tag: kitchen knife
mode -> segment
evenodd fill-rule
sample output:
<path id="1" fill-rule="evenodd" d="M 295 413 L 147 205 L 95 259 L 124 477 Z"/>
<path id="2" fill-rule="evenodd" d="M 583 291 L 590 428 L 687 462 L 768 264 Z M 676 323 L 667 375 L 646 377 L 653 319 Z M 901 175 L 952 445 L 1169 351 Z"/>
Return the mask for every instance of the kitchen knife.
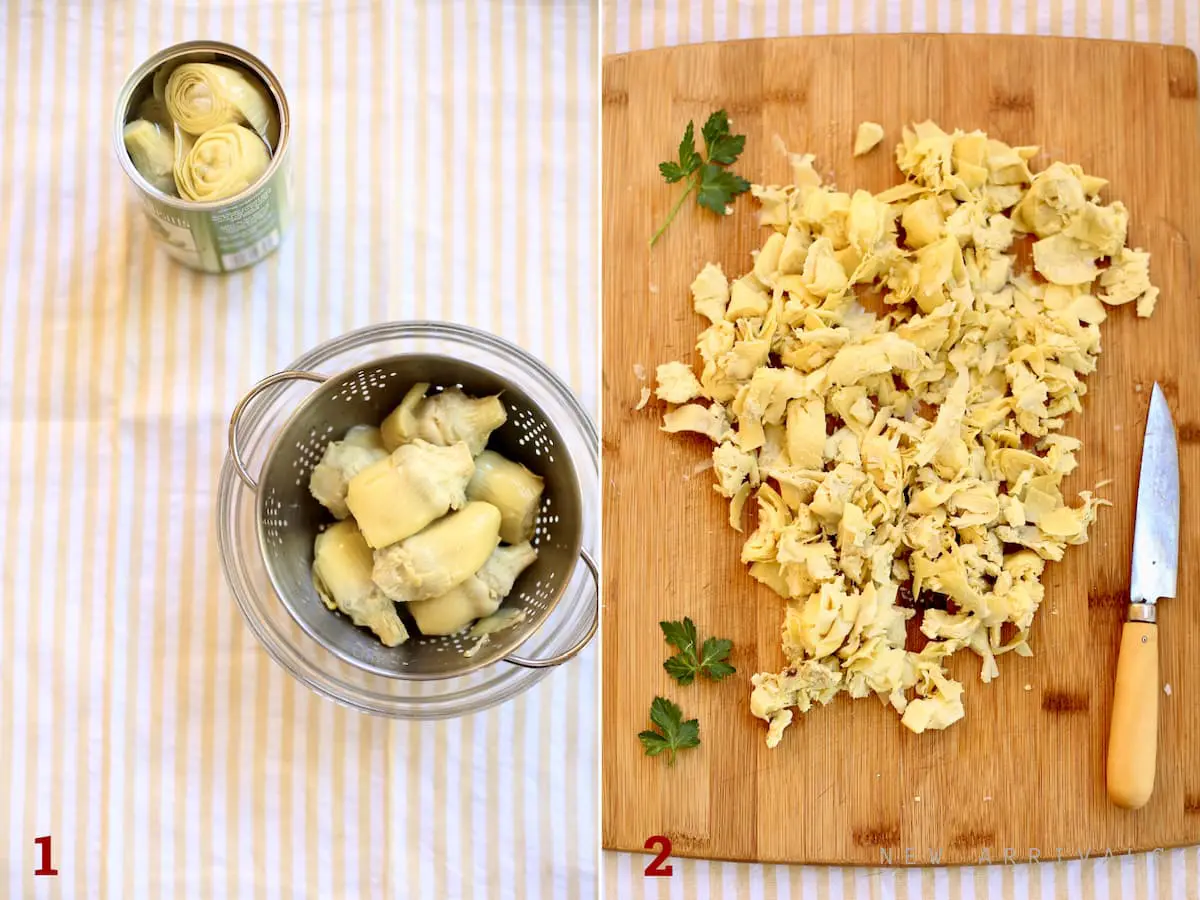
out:
<path id="1" fill-rule="evenodd" d="M 1120 644 L 1113 703 L 1107 763 L 1107 790 L 1112 803 L 1132 810 L 1144 806 L 1152 793 L 1155 778 L 1158 720 L 1159 671 L 1157 637 L 1157 600 L 1175 597 L 1179 549 L 1179 472 L 1176 433 L 1164 394 L 1157 383 L 1153 387 L 1142 453 L 1134 532 L 1130 602 Z"/>

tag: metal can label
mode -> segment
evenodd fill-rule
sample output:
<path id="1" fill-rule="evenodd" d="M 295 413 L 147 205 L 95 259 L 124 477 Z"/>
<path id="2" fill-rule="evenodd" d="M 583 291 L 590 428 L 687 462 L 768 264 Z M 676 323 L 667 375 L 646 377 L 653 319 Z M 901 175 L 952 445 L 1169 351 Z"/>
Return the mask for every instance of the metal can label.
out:
<path id="1" fill-rule="evenodd" d="M 191 210 L 168 204 L 146 192 L 140 192 L 143 206 L 153 232 L 169 255 L 185 265 L 210 272 L 224 272 L 246 267 L 266 257 L 279 246 L 290 216 L 286 166 L 281 166 L 249 196 L 214 210 L 201 209 Z"/>

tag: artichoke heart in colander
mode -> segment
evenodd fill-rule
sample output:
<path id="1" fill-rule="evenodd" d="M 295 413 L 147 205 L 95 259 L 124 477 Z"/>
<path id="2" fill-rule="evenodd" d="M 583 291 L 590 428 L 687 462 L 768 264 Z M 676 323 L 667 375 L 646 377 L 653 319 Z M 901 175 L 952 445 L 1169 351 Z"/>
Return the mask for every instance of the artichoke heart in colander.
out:
<path id="1" fill-rule="evenodd" d="M 390 450 L 408 441 L 419 439 L 438 445 L 446 445 L 462 441 L 468 445 L 472 454 L 477 456 L 484 448 L 491 433 L 506 421 L 506 412 L 498 396 L 471 399 L 457 388 L 451 388 L 429 397 L 424 396 L 429 385 L 417 384 L 410 390 L 396 410 L 383 421 L 381 428 L 384 444 Z"/>
<path id="2" fill-rule="evenodd" d="M 389 457 L 377 427 L 360 425 L 350 429 L 342 440 L 330 442 L 310 477 L 310 491 L 315 498 L 339 519 L 344 519 L 351 514 L 347 502 L 350 481 L 361 472 L 374 464 Z"/>
<path id="3" fill-rule="evenodd" d="M 408 633 L 393 604 L 372 580 L 373 557 L 371 551 L 352 519 L 337 523 L 318 535 L 315 542 L 313 574 L 314 584 L 327 606 L 341 610 L 358 626 L 370 628 L 386 646 L 395 646 L 407 640 Z"/>
<path id="4" fill-rule="evenodd" d="M 390 455 L 367 467 L 349 481 L 345 504 L 357 521 L 369 544 L 376 549 L 393 544 L 415 534 L 451 509 L 460 509 L 466 502 L 465 488 L 475 471 L 475 463 L 466 444 L 460 442 L 444 448 L 417 440 L 399 447 Z"/>
<path id="5" fill-rule="evenodd" d="M 454 387 L 428 396 L 430 384 L 415 384 L 381 426 L 359 425 L 328 444 L 309 478 L 309 493 L 338 519 L 315 539 L 313 583 L 331 609 L 338 609 L 391 646 L 408 638 L 396 603 L 404 603 L 421 635 L 450 636 L 497 614 L 520 574 L 538 558 L 533 539 L 544 486 L 543 479 L 522 465 L 485 448 L 492 432 L 508 418 L 500 397 L 473 398 Z"/>
<path id="6" fill-rule="evenodd" d="M 176 169 L 175 175 L 180 195 L 186 199 L 203 202 L 222 200 L 239 194 L 257 181 L 269 167 L 270 157 L 266 146 L 256 133 L 240 125 L 227 124 L 212 129 L 197 137 Z"/>
<path id="7" fill-rule="evenodd" d="M 526 542 L 533 537 L 538 507 L 544 486 L 543 479 L 518 463 L 513 462 L 493 451 L 485 450 L 475 458 L 475 471 L 466 488 L 467 499 L 488 502 L 501 511 L 500 537 L 504 541 L 511 544 Z"/>
<path id="8" fill-rule="evenodd" d="M 505 596 L 511 592 L 516 579 L 537 557 L 537 552 L 528 541 L 517 545 L 497 547 L 478 571 L 463 582 L 440 596 L 427 600 L 412 602 L 407 606 L 423 635 L 453 635 L 476 620 L 494 614 Z"/>
<path id="9" fill-rule="evenodd" d="M 439 596 L 460 584 L 480 569 L 500 542 L 499 533 L 501 515 L 494 506 L 481 502 L 471 502 L 458 511 L 451 514 L 411 537 L 376 552 L 372 578 L 388 596 L 397 601 L 419 601 Z"/>
<path id="10" fill-rule="evenodd" d="M 701 362 L 696 372 L 680 361 L 658 366 L 658 398 L 669 403 L 662 430 L 696 432 L 711 441 L 716 492 L 730 501 L 730 525 L 741 532 L 745 505 L 756 501 L 756 526 L 743 543 L 741 557 L 751 576 L 782 597 L 783 669 L 752 676 L 751 712 L 768 723 L 767 744 L 775 747 L 793 717 L 846 692 L 852 698 L 875 696 L 895 710 L 912 732 L 946 728 L 964 716 L 963 685 L 947 674 L 946 657 L 964 648 L 979 656 L 984 683 L 998 676 L 997 657 L 1010 651 L 1029 656 L 1029 629 L 1045 593 L 1040 579 L 1047 562 L 1061 560 L 1069 546 L 1083 543 L 1103 501 L 1085 490 L 1072 502 L 1063 480 L 1075 469 L 1080 440 L 1061 433 L 1070 414 L 1078 412 L 1100 352 L 1100 326 L 1112 305 L 1133 304 L 1139 317 L 1150 316 L 1160 293 L 1149 279 L 1149 253 L 1126 246 L 1128 214 L 1124 204 L 1099 198 L 1106 181 L 1058 161 L 1037 172 L 1028 165 L 1039 150 L 924 122 L 904 130 L 894 158 L 906 181 L 879 193 L 839 191 L 823 183 L 809 154 L 792 156 L 792 184 L 751 188 L 770 232 L 747 273 L 731 280 L 718 265 L 708 263 L 692 282 L 693 309 L 709 322 L 696 343 Z M 919 651 L 906 648 L 906 622 L 917 614 L 927 643 Z M 1030 244 L 1034 277 L 1017 262 L 1021 241 Z M 940 597 L 942 608 L 902 601 L 904 594 Z"/>

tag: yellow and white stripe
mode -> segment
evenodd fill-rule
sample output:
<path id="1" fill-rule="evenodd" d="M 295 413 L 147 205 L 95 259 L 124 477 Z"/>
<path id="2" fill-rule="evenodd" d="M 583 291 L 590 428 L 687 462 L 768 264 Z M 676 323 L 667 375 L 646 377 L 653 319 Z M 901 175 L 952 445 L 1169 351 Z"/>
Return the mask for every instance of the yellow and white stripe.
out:
<path id="1" fill-rule="evenodd" d="M 213 530 L 215 487 L 229 409 L 250 384 L 326 338 L 374 321 L 428 317 L 469 322 L 517 341 L 556 369 L 594 411 L 597 406 L 597 85 L 599 10 L 589 2 L 363 3 L 282 0 L 263 4 L 11 0 L 0 11 L 0 285 L 0 545 L 0 897 L 442 897 L 585 898 L 597 893 L 596 660 L 592 650 L 505 707 L 455 722 L 416 725 L 371 719 L 317 698 L 275 667 L 245 628 L 221 576 Z M 279 254 L 251 269 L 222 278 L 194 274 L 157 250 L 110 151 L 111 108 L 125 74 L 159 47 L 200 37 L 227 40 L 260 55 L 280 76 L 290 97 L 297 206 L 294 229 Z M 36 877 L 39 835 L 51 835 L 56 877 Z"/>
<path id="2" fill-rule="evenodd" d="M 694 42 L 740 38 L 864 32 L 980 32 L 1101 37 L 1185 44 L 1200 52 L 1200 4 L 1192 0 L 738 0 L 604 0 L 604 53 L 609 54 Z M 752 865 L 675 859 L 672 878 L 644 878 L 643 870 L 649 857 L 604 853 L 604 892 L 609 898 L 772 899 L 781 898 L 895 898 L 899 900 L 954 897 L 1005 898 L 1113 897 L 1128 900 L 1200 898 L 1200 847 L 1157 854 L 1028 866 L 1003 866 L 908 870 Z"/>
<path id="3" fill-rule="evenodd" d="M 604 0 L 603 44 L 607 54 L 696 42 L 742 38 L 864 32 L 983 32 L 1011 34 L 1052 34 L 1200 45 L 1200 7 L 1189 0 L 951 0 Z"/>

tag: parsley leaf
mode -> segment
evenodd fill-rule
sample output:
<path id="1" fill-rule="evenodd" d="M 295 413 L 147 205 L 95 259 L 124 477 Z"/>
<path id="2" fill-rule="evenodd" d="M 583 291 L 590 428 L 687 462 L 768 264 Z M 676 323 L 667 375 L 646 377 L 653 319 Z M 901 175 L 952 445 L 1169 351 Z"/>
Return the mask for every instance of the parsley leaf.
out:
<path id="1" fill-rule="evenodd" d="M 668 756 L 668 764 L 673 766 L 677 750 L 693 748 L 700 745 L 698 720 L 692 719 L 684 721 L 680 707 L 663 697 L 655 697 L 650 708 L 650 720 L 659 730 L 645 730 L 637 734 L 647 756 L 656 756 L 666 752 Z"/>
<path id="2" fill-rule="evenodd" d="M 732 649 L 732 640 L 710 637 L 704 643 L 701 650 L 700 668 L 708 678 L 718 681 L 734 673 L 736 669 L 726 661 Z"/>
<path id="3" fill-rule="evenodd" d="M 723 165 L 729 165 L 737 160 L 744 148 L 745 140 L 745 135 L 727 135 L 717 137 L 708 150 L 708 155 L 711 162 Z"/>
<path id="4" fill-rule="evenodd" d="M 695 147 L 693 122 L 689 123 L 679 147 L 679 157 L 678 162 L 667 161 L 660 163 L 659 168 L 663 176 L 668 183 L 675 183 L 690 175 L 700 167 L 702 160 Z"/>
<path id="5" fill-rule="evenodd" d="M 669 183 L 676 183 L 686 176 L 687 173 L 682 169 L 680 165 L 674 162 L 664 161 L 659 164 L 659 169 L 665 180 Z"/>
<path id="6" fill-rule="evenodd" d="M 664 670 L 680 684 L 686 686 L 693 682 L 697 669 L 697 665 L 693 654 L 690 660 L 686 655 L 681 653 L 667 659 L 664 663 Z"/>
<path id="7" fill-rule="evenodd" d="M 698 199 L 699 204 L 721 215 L 725 214 L 727 206 L 734 196 L 749 190 L 750 185 L 748 181 L 728 171 L 709 163 L 703 167 Z"/>
<path id="8" fill-rule="evenodd" d="M 696 626 L 688 616 L 682 622 L 666 621 L 659 623 L 667 643 L 679 651 L 664 662 L 664 670 L 681 685 L 690 685 L 701 672 L 711 680 L 718 681 L 737 671 L 726 660 L 732 649 L 732 641 L 709 637 L 700 647 Z"/>
<path id="9" fill-rule="evenodd" d="M 722 109 L 711 114 L 701 129 L 707 159 L 700 156 L 695 145 L 694 123 L 689 121 L 678 150 L 678 160 L 665 161 L 659 164 L 660 173 L 667 182 L 672 184 L 685 181 L 686 189 L 671 209 L 666 220 L 649 241 L 652 248 L 674 218 L 688 196 L 695 190 L 700 205 L 722 215 L 734 197 L 749 190 L 749 182 L 723 168 L 735 162 L 744 149 L 745 136 L 731 134 L 727 112 Z"/>
<path id="10" fill-rule="evenodd" d="M 726 165 L 733 163 L 744 149 L 745 135 L 732 135 L 729 130 L 729 119 L 724 109 L 713 112 L 702 128 L 702 135 L 705 142 L 706 152 L 710 162 Z"/>
<path id="11" fill-rule="evenodd" d="M 672 621 L 663 621 L 659 623 L 667 643 L 679 650 L 689 652 L 694 656 L 697 639 L 697 630 L 693 622 L 688 616 L 682 622 Z"/>
<path id="12" fill-rule="evenodd" d="M 682 622 L 664 621 L 659 623 L 667 643 L 680 652 L 664 661 L 664 670 L 681 685 L 691 684 L 699 670 L 699 662 L 697 656 L 697 631 L 693 622 L 688 616 Z"/>
<path id="13" fill-rule="evenodd" d="M 711 113 L 702 128 L 702 134 L 706 147 L 706 151 L 711 156 L 713 143 L 721 137 L 729 134 L 729 122 L 728 115 L 724 108 Z"/>

